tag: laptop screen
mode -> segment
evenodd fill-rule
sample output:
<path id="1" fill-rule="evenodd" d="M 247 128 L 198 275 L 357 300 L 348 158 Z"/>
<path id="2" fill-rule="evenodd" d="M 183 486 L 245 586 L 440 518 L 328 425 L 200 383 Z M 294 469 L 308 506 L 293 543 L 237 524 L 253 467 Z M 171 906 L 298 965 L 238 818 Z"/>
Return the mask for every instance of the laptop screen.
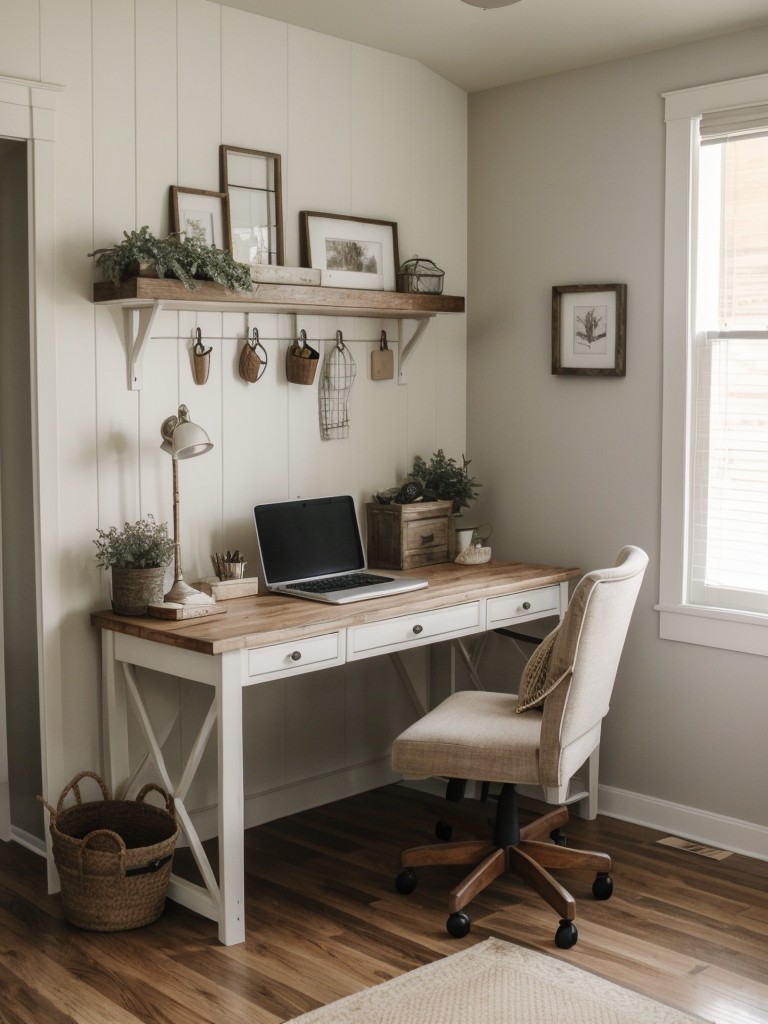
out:
<path id="1" fill-rule="evenodd" d="M 353 572 L 365 568 L 365 559 L 352 496 L 339 496 L 279 502 L 254 506 L 254 517 L 264 573 L 268 585 L 342 572 Z"/>

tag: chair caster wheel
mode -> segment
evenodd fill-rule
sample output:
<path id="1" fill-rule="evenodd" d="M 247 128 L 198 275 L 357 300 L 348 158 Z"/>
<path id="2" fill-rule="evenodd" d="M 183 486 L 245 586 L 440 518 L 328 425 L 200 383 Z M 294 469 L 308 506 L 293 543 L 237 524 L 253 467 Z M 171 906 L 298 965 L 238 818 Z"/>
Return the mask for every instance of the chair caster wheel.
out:
<path id="1" fill-rule="evenodd" d="M 461 938 L 467 935 L 470 931 L 471 925 L 471 921 L 469 917 L 466 913 L 460 911 L 451 914 L 447 921 L 446 927 L 449 934 L 455 938 Z"/>
<path id="2" fill-rule="evenodd" d="M 395 881 L 396 890 L 403 895 L 408 895 L 412 893 L 416 887 L 417 883 L 417 878 L 415 872 L 409 868 L 402 871 L 397 877 Z"/>
<path id="3" fill-rule="evenodd" d="M 436 823 L 435 830 L 435 834 L 437 838 L 443 841 L 447 841 L 450 840 L 453 833 L 452 825 L 446 822 L 440 820 Z"/>
<path id="4" fill-rule="evenodd" d="M 566 949 L 570 948 L 576 944 L 578 937 L 578 932 L 576 927 L 572 922 L 562 919 L 555 935 L 555 942 L 558 947 L 562 949 Z"/>
<path id="5" fill-rule="evenodd" d="M 598 874 L 595 879 L 592 886 L 593 897 L 598 900 L 606 900 L 610 898 L 613 892 L 613 880 L 609 874 Z"/>

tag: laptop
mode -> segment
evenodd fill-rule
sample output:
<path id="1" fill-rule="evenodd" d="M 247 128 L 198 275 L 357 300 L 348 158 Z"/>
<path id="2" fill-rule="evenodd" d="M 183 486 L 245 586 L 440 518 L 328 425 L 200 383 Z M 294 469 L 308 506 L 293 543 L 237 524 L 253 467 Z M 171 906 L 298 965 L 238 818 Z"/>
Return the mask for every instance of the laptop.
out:
<path id="1" fill-rule="evenodd" d="M 341 604 L 397 594 L 426 587 L 427 580 L 367 570 L 363 545 L 353 499 L 347 495 L 259 504 L 254 507 L 254 519 L 263 572 L 269 591 L 328 603 Z"/>

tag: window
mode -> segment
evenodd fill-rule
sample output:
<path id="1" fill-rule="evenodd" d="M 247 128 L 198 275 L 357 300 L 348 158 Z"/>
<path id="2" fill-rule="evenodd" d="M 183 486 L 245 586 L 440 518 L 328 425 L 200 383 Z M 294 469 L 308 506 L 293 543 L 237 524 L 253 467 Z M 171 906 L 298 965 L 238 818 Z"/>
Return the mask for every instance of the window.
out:
<path id="1" fill-rule="evenodd" d="M 664 355 L 665 360 L 661 596 L 661 637 L 768 655 L 768 75 L 666 95 L 667 159 Z"/>

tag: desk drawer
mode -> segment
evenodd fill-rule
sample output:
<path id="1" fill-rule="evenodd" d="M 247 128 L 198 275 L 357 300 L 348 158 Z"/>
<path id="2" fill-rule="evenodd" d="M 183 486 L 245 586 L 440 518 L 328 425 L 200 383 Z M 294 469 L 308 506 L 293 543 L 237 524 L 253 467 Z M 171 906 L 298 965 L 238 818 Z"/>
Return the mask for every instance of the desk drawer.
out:
<path id="1" fill-rule="evenodd" d="M 347 632 L 347 660 L 351 660 L 418 646 L 480 631 L 482 627 L 480 620 L 480 602 L 471 602 L 450 608 L 424 612 L 417 612 L 392 619 L 351 628 Z"/>
<path id="2" fill-rule="evenodd" d="M 274 675 L 287 675 L 343 663 L 343 647 L 341 634 L 337 632 L 328 634 L 250 650 L 248 654 L 248 670 L 249 678 Z"/>
<path id="3" fill-rule="evenodd" d="M 553 585 L 487 600 L 487 629 L 490 630 L 512 624 L 546 616 L 559 614 L 559 585 Z"/>

